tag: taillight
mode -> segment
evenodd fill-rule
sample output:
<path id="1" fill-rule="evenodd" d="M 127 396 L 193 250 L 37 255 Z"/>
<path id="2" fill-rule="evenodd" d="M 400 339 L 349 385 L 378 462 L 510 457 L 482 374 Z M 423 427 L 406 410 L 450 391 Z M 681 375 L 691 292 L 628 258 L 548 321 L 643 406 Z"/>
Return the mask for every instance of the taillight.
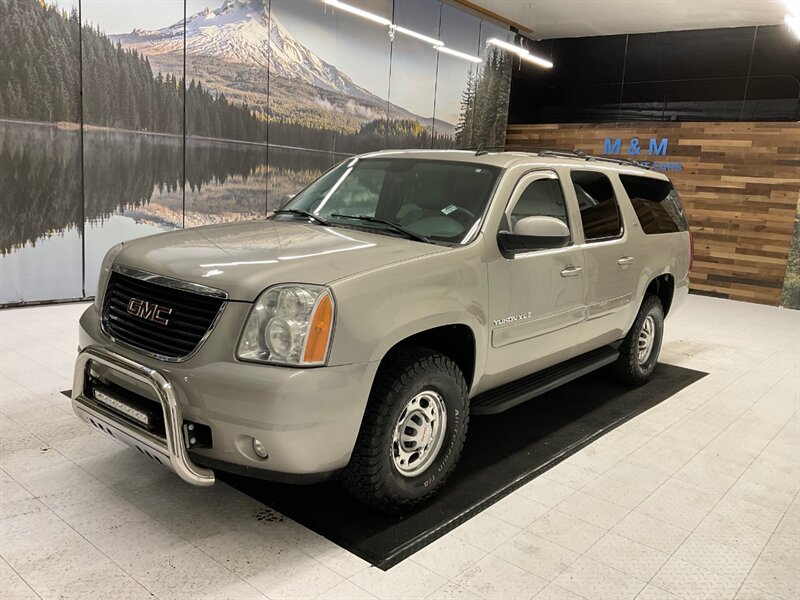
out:
<path id="1" fill-rule="evenodd" d="M 695 251 L 694 242 L 693 236 L 691 232 L 689 232 L 690 244 L 690 256 L 689 271 L 691 272 L 693 268 L 694 255 Z"/>

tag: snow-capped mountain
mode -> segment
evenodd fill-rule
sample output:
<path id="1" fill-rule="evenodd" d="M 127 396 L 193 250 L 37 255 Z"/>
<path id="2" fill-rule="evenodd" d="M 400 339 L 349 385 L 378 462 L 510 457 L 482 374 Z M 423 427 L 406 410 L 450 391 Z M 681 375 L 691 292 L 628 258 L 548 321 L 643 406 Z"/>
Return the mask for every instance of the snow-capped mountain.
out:
<path id="1" fill-rule="evenodd" d="M 208 8 L 188 18 L 186 22 L 186 55 L 220 59 L 226 62 L 270 70 L 270 75 L 304 82 L 325 90 L 340 92 L 349 97 L 372 102 L 385 100 L 355 84 L 350 77 L 322 59 L 295 39 L 283 26 L 273 12 L 271 16 L 263 0 L 227 0 L 216 11 Z M 125 47 L 134 48 L 151 57 L 180 54 L 183 50 L 183 20 L 171 26 L 156 31 L 134 30 L 128 34 L 110 36 Z"/>

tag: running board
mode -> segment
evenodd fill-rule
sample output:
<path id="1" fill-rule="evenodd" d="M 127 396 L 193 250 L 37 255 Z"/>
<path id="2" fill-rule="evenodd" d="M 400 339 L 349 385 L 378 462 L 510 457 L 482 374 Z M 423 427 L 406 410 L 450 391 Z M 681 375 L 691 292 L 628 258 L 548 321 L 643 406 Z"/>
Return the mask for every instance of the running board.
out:
<path id="1" fill-rule="evenodd" d="M 470 415 L 484 415 L 500 413 L 613 362 L 618 358 L 619 352 L 614 348 L 607 346 L 573 358 L 562 363 L 475 396 L 470 402 Z"/>

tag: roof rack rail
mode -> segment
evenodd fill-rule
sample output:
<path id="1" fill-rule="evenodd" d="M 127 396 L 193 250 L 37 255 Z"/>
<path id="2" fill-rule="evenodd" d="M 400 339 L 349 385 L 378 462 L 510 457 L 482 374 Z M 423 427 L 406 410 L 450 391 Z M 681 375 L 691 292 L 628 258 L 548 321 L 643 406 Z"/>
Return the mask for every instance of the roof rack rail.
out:
<path id="1" fill-rule="evenodd" d="M 480 143 L 477 147 L 473 147 L 459 148 L 459 150 L 473 151 L 477 154 L 484 154 L 491 151 L 497 151 L 501 152 L 508 151 L 514 151 L 540 154 L 544 152 L 562 153 L 566 156 L 585 156 L 584 152 L 577 150 L 573 150 L 558 148 L 529 146 L 521 145 L 498 145 L 488 146 Z"/>
<path id="2" fill-rule="evenodd" d="M 505 145 L 485 146 L 481 143 L 477 147 L 471 148 L 462 148 L 462 150 L 473 151 L 477 157 L 486 154 L 492 151 L 515 151 L 532 153 L 542 157 L 560 157 L 582 159 L 586 161 L 595 161 L 634 166 L 640 168 L 647 169 L 651 169 L 652 167 L 635 160 L 621 157 L 599 156 L 588 154 L 580 150 L 558 148 L 538 147 L 519 145 Z"/>
<path id="3" fill-rule="evenodd" d="M 617 164 L 621 164 L 635 166 L 641 168 L 649 168 L 649 167 L 636 160 L 619 157 L 599 156 L 589 155 L 586 160 L 591 161 L 609 162 Z"/>
<path id="4" fill-rule="evenodd" d="M 544 156 L 576 158 L 588 159 L 586 153 L 579 150 L 571 150 L 549 149 L 545 149 L 537 152 L 538 156 Z"/>

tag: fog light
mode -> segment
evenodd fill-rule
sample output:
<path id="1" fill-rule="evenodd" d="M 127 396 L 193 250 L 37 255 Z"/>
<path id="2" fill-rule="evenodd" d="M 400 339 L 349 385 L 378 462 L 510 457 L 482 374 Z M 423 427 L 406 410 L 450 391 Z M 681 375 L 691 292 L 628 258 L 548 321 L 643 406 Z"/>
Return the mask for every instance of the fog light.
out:
<path id="1" fill-rule="evenodd" d="M 268 452 L 266 448 L 260 440 L 253 438 L 253 449 L 257 456 L 263 459 L 268 458 Z"/>

